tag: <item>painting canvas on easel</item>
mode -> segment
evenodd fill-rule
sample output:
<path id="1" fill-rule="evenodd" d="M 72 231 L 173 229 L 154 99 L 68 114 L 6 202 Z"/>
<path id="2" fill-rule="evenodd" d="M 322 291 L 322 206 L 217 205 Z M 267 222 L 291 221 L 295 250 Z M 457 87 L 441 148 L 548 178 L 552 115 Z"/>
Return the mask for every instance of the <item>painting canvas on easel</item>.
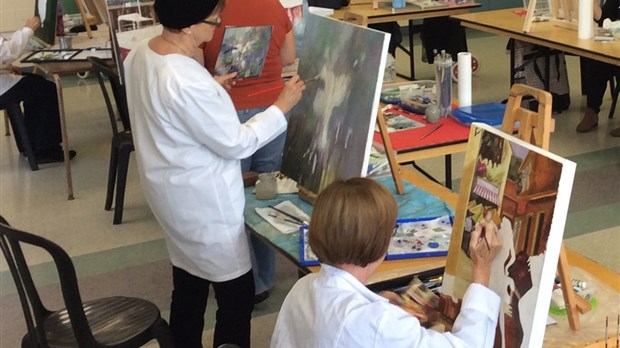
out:
<path id="1" fill-rule="evenodd" d="M 495 342 L 495 347 L 513 348 L 522 347 L 541 347 L 559 255 L 576 164 L 486 125 L 474 123 L 471 130 L 461 183 L 459 203 L 456 213 L 441 293 L 441 309 L 449 318 L 454 319 L 458 313 L 464 293 L 471 281 L 472 262 L 468 254 L 469 236 L 477 224 L 496 227 L 502 242 L 502 248 L 493 263 L 489 288 L 497 293 L 502 301 Z"/>
<path id="2" fill-rule="evenodd" d="M 365 175 L 371 146 L 386 58 L 389 35 L 381 32 L 325 17 L 308 14 L 298 72 L 299 76 L 306 81 L 306 89 L 299 104 L 291 111 L 281 171 L 312 193 L 319 193 L 321 189 L 338 178 L 347 178 Z"/>

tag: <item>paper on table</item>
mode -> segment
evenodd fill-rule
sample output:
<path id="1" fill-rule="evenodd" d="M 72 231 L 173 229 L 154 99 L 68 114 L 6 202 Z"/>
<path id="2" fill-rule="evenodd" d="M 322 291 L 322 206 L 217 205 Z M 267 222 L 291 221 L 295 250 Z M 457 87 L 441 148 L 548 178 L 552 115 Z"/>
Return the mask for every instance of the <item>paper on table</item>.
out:
<path id="1" fill-rule="evenodd" d="M 298 231 L 300 225 L 295 223 L 289 222 L 284 219 L 291 219 L 285 215 L 280 213 L 273 209 L 268 207 L 261 208 L 257 207 L 255 209 L 258 214 L 272 226 L 282 233 L 287 234 Z M 274 206 L 277 208 L 299 218 L 300 220 L 309 221 L 309 216 L 291 202 L 289 201 L 284 201 Z"/>

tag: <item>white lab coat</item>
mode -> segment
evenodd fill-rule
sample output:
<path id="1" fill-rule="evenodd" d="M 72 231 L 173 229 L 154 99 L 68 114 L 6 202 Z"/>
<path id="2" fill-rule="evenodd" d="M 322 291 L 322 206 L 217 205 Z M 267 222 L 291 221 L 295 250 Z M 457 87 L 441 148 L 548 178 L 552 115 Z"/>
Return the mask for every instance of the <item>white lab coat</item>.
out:
<path id="1" fill-rule="evenodd" d="M 34 34 L 33 30 L 28 27 L 25 27 L 11 34 L 10 39 L 6 40 L 0 36 L 0 96 L 5 93 L 19 81 L 22 77 L 21 75 L 13 74 L 6 67 L 21 55 L 27 44 Z"/>
<path id="2" fill-rule="evenodd" d="M 471 284 L 465 295 L 462 308 L 451 333 L 441 333 L 421 327 L 418 320 L 397 306 L 390 304 L 388 300 L 370 291 L 354 277 L 346 271 L 323 264 L 319 273 L 307 275 L 296 283 L 284 301 L 278 317 L 270 347 L 320 348 L 337 347 L 372 347 L 383 348 L 414 347 L 418 348 L 427 347 L 492 347 L 499 310 L 500 298 L 493 292 L 480 284 Z"/>
<path id="3" fill-rule="evenodd" d="M 243 211 L 245 200 L 239 159 L 247 157 L 286 130 L 286 118 L 275 105 L 240 125 L 234 106 L 225 89 L 216 82 L 206 69 L 193 59 L 178 54 L 160 55 L 150 49 L 146 40 L 133 49 L 125 61 L 125 74 L 128 102 L 139 172 L 146 200 L 165 232 L 166 243 L 172 264 L 198 277 L 218 282 L 234 279 L 248 272 L 251 268 L 248 244 L 244 226 Z"/>

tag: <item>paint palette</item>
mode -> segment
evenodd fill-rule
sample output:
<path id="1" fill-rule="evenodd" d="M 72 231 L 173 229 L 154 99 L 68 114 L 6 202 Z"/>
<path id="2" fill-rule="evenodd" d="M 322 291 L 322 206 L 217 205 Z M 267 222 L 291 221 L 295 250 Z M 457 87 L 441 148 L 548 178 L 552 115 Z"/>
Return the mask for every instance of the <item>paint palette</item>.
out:
<path id="1" fill-rule="evenodd" d="M 417 258 L 425 257 L 442 256 L 447 255 L 452 229 L 453 216 L 443 216 L 441 217 L 435 217 L 411 219 L 398 219 L 396 228 L 389 245 L 386 260 L 396 259 Z M 319 265 L 319 261 L 308 243 L 308 226 L 303 225 L 300 229 L 300 265 L 305 266 Z"/>
<path id="2" fill-rule="evenodd" d="M 450 216 L 437 217 L 420 219 L 398 219 L 396 228 L 389 246 L 386 259 L 415 258 L 447 255 L 452 229 L 452 222 L 453 218 Z"/>

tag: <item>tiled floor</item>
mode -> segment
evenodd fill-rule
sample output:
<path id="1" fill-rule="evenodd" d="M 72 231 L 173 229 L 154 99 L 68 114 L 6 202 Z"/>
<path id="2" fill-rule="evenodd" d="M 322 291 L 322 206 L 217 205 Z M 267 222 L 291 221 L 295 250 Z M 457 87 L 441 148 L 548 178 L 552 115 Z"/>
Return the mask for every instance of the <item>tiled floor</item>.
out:
<path id="1" fill-rule="evenodd" d="M 19 155 L 12 137 L 0 137 L 0 213 L 16 227 L 42 235 L 61 245 L 74 258 L 85 297 L 124 294 L 146 297 L 154 301 L 167 315 L 170 285 L 169 272 L 161 229 L 155 221 L 142 196 L 134 161 L 130 165 L 122 225 L 112 225 L 112 212 L 103 211 L 111 134 L 99 87 L 90 78 L 64 90 L 71 148 L 79 153 L 72 163 L 76 200 L 66 201 L 64 167 L 60 164 L 46 165 L 36 172 L 31 172 L 24 158 Z M 556 131 L 552 136 L 551 151 L 578 161 L 578 172 L 566 231 L 567 245 L 595 260 L 620 272 L 620 258 L 616 255 L 620 247 L 620 189 L 616 179 L 620 173 L 620 139 L 608 136 L 608 131 L 620 125 L 620 115 L 611 121 L 601 116 L 598 130 L 585 134 L 576 134 L 574 130 L 581 117 L 584 100 L 580 95 L 577 57 L 567 57 L 572 101 L 570 109 L 556 116 Z M 507 97 L 509 88 L 508 69 L 509 57 L 505 51 L 506 39 L 469 33 L 469 48 L 481 61 L 481 70 L 473 79 L 473 102 L 501 101 Z M 253 343 L 257 347 L 267 347 L 275 318 L 284 296 L 295 280 L 297 271 L 282 258 L 278 258 L 278 279 L 271 298 L 256 307 Z M 25 329 L 10 275 L 3 260 L 0 265 L 0 347 L 16 347 Z M 55 287 L 48 259 L 37 253 L 28 252 L 37 264 L 37 274 L 45 285 L 45 292 L 51 292 Z M 433 79 L 432 66 L 419 61 L 420 49 L 416 46 L 416 76 L 420 79 Z M 443 160 L 427 160 L 420 163 L 432 173 L 441 177 Z M 206 330 L 213 328 L 213 306 L 208 307 Z M 610 102 L 607 94 L 601 114 L 607 115 Z M 401 51 L 398 57 L 399 70 L 405 70 L 404 58 Z M 462 156 L 454 156 L 454 168 L 461 168 Z M 205 336 L 205 346 L 210 346 L 209 330 Z M 459 178 L 457 169 L 454 178 Z"/>

